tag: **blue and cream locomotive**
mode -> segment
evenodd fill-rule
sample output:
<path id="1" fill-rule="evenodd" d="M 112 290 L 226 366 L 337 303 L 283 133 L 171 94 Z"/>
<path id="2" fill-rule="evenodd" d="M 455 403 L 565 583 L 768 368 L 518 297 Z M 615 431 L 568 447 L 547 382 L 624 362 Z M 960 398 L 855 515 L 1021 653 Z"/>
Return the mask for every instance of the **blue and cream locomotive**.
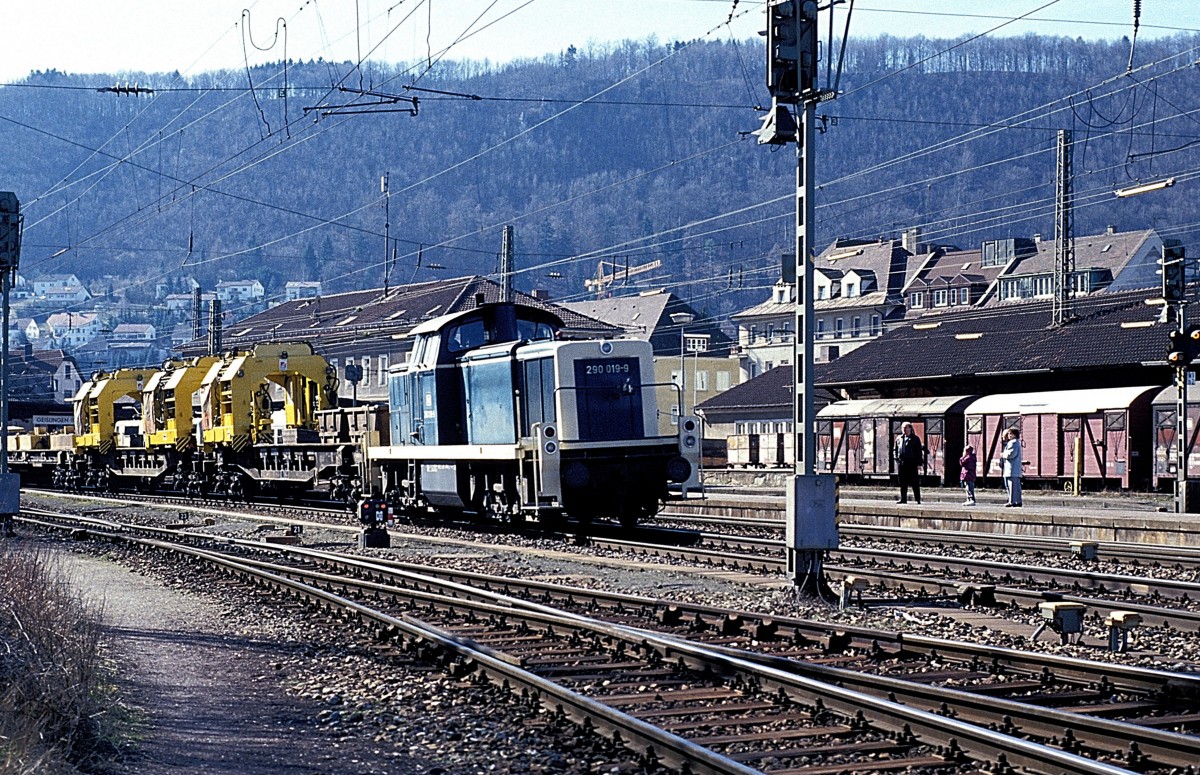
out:
<path id="1" fill-rule="evenodd" d="M 700 444 L 698 422 L 690 417 L 679 418 L 678 433 L 660 433 L 659 394 L 676 388 L 654 382 L 651 345 L 639 340 L 559 340 L 562 321 L 546 309 L 501 302 L 427 321 L 409 332 L 414 341 L 408 362 L 390 371 L 390 445 L 371 447 L 367 453 L 383 495 L 400 509 L 421 509 L 490 515 L 514 521 L 533 516 L 548 522 L 566 513 L 585 523 L 595 517 L 615 517 L 627 526 L 658 512 L 672 482 L 685 490 L 698 487 Z"/>

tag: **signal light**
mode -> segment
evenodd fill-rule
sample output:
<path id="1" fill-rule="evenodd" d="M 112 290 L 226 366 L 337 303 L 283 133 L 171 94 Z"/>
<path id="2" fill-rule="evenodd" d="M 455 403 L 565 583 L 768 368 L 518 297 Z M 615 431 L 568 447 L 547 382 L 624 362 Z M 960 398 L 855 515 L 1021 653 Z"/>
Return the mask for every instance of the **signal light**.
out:
<path id="1" fill-rule="evenodd" d="M 1200 353 L 1200 326 L 1192 326 L 1185 331 L 1173 330 L 1168 333 L 1168 345 L 1167 364 L 1174 367 L 1183 367 L 1189 365 Z"/>

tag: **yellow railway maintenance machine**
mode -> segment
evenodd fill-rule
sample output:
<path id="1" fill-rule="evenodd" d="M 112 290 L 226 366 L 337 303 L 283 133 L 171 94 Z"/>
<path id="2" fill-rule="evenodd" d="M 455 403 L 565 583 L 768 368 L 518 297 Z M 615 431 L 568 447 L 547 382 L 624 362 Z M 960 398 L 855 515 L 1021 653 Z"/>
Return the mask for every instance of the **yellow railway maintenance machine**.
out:
<path id="1" fill-rule="evenodd" d="M 261 343 L 248 352 L 229 354 L 211 365 L 197 393 L 200 409 L 199 440 L 205 463 L 204 484 L 214 492 L 239 495 L 248 487 L 269 487 L 281 492 L 314 488 L 321 482 L 331 480 L 354 454 L 354 449 L 331 449 L 320 444 L 318 413 L 337 406 L 337 383 L 335 370 L 308 343 Z"/>

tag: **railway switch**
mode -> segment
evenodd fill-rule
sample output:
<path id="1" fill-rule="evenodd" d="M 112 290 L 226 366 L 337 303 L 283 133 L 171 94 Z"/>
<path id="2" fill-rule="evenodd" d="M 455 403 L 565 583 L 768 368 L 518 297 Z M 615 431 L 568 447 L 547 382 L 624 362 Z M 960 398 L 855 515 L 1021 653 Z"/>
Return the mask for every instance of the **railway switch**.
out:
<path id="1" fill-rule="evenodd" d="M 996 607 L 995 590 L 995 585 L 985 584 L 960 584 L 956 590 L 958 599 L 961 605 L 973 605 L 989 607 Z"/>
<path id="2" fill-rule="evenodd" d="M 869 588 L 869 582 L 867 579 L 849 575 L 844 578 L 842 582 L 840 600 L 840 607 L 843 611 L 849 606 L 852 595 L 857 606 L 862 607 L 862 593 Z"/>
<path id="3" fill-rule="evenodd" d="M 1084 561 L 1093 561 L 1097 559 L 1099 546 L 1097 542 L 1087 541 L 1073 541 L 1070 545 L 1070 549 L 1073 556 Z"/>
<path id="4" fill-rule="evenodd" d="M 1033 641 L 1037 639 L 1048 626 L 1060 635 L 1060 642 L 1064 645 L 1068 643 L 1071 635 L 1078 635 L 1082 633 L 1084 616 L 1086 612 L 1086 606 L 1080 603 L 1061 601 L 1039 603 L 1039 609 L 1044 620 L 1033 633 Z"/>
<path id="5" fill-rule="evenodd" d="M 1128 633 L 1142 624 L 1142 618 L 1140 614 L 1130 611 L 1113 611 L 1106 618 L 1105 623 L 1109 630 L 1109 647 L 1111 652 L 1125 652 L 1128 647 Z"/>

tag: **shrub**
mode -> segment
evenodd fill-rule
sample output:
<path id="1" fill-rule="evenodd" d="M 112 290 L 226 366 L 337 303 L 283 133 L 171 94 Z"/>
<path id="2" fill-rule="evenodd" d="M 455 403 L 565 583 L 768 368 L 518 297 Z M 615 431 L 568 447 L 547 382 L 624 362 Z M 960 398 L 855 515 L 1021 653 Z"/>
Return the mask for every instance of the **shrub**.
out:
<path id="1" fill-rule="evenodd" d="M 99 613 L 69 586 L 60 566 L 39 552 L 22 551 L 12 544 L 0 547 L 0 775 L 23 773 L 68 773 L 94 759 L 101 747 L 102 675 L 98 653 L 100 630 Z"/>

